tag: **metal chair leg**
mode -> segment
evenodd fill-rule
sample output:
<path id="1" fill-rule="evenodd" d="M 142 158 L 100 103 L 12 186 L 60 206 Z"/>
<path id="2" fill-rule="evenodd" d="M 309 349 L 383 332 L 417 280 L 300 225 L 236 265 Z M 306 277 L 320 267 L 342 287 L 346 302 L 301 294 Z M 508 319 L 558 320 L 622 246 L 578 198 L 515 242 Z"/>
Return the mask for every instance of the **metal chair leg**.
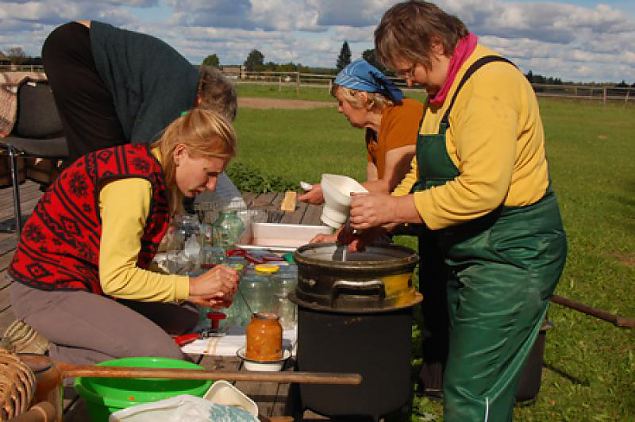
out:
<path id="1" fill-rule="evenodd" d="M 9 145 L 8 147 L 8 151 L 10 162 L 14 204 L 15 230 L 17 238 L 19 239 L 21 234 L 22 228 L 22 219 L 20 202 L 18 165 L 17 158 L 19 153 L 13 146 Z"/>

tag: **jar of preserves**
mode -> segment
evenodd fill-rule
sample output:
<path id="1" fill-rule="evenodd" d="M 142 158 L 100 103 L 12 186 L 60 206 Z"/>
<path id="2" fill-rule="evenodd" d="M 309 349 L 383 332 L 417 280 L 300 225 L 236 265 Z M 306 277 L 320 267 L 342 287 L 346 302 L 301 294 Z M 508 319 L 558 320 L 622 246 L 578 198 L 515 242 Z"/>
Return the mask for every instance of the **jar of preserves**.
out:
<path id="1" fill-rule="evenodd" d="M 246 329 L 246 349 L 245 358 L 258 361 L 273 361 L 281 359 L 283 355 L 282 346 L 282 329 L 277 315 L 272 313 L 254 313 L 251 320 Z"/>

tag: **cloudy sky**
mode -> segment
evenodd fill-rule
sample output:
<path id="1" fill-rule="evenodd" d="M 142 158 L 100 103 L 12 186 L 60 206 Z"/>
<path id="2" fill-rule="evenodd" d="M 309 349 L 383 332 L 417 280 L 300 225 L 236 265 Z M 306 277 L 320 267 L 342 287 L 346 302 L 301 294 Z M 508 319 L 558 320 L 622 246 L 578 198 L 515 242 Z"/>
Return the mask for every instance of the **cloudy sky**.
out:
<path id="1" fill-rule="evenodd" d="M 344 40 L 349 42 L 354 58 L 359 57 L 364 50 L 372 47 L 372 33 L 383 12 L 397 1 L 391 0 L 112 0 L 103 1 L 82 0 L 0 0 L 0 50 L 21 46 L 28 55 L 38 56 L 45 37 L 55 26 L 76 19 L 96 19 L 129 29 L 152 34 L 171 44 L 193 63 L 199 63 L 209 54 L 218 54 L 222 64 L 241 64 L 251 49 L 257 48 L 265 55 L 265 61 L 302 63 L 310 66 L 333 67 Z M 575 0 L 553 1 L 515 0 L 438 0 L 437 5 L 460 17 L 482 42 L 512 59 L 525 71 L 561 78 L 566 81 L 622 81 L 635 83 L 635 0 Z"/>

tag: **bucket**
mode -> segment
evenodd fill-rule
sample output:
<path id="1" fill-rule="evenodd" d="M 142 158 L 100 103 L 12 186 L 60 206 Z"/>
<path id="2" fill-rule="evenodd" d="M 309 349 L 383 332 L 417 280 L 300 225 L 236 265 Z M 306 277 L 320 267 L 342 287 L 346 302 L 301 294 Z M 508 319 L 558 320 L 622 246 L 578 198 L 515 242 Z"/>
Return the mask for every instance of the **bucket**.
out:
<path id="1" fill-rule="evenodd" d="M 187 380 L 148 378 L 104 378 L 78 377 L 75 381 L 75 389 L 85 402 L 92 422 L 107 421 L 111 413 L 134 405 L 156 401 L 179 395 L 186 394 L 203 397 L 213 382 L 208 380 Z M 155 368 L 174 368 L 200 370 L 205 368 L 190 362 L 174 359 L 158 357 L 130 357 L 100 362 L 99 366 Z"/>
<path id="2" fill-rule="evenodd" d="M 530 404 L 534 402 L 540 389 L 543 363 L 544 359 L 544 351 L 547 331 L 554 327 L 550 320 L 545 320 L 542 325 L 533 347 L 525 363 L 521 373 L 516 393 L 516 403 L 521 406 Z"/>

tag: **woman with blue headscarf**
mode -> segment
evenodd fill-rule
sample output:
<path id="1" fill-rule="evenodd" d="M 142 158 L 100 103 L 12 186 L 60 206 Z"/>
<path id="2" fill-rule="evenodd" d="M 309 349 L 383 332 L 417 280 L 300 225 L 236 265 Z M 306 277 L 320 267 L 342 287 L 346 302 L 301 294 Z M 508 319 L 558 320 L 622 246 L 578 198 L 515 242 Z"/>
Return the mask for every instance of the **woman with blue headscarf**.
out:
<path id="1" fill-rule="evenodd" d="M 336 77 L 330 93 L 338 100 L 338 111 L 346 117 L 354 128 L 366 128 L 367 166 L 367 180 L 363 184 L 370 192 L 385 193 L 391 192 L 409 170 L 411 160 L 415 152 L 415 146 L 424 105 L 416 100 L 405 99 L 402 92 L 383 73 L 363 59 L 359 59 L 346 66 Z M 324 203 L 321 187 L 316 183 L 311 190 L 300 196 L 299 200 L 314 204 Z"/>

